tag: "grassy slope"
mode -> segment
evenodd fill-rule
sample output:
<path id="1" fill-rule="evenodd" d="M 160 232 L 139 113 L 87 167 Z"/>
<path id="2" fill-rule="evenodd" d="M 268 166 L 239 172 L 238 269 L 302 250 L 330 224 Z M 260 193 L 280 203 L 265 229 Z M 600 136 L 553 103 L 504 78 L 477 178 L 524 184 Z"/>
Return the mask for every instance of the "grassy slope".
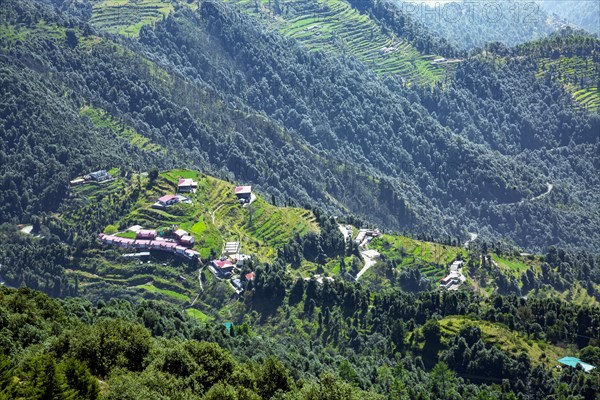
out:
<path id="1" fill-rule="evenodd" d="M 473 267 L 465 266 L 462 270 L 467 279 L 463 287 L 476 291 L 485 296 L 492 294 L 498 290 L 493 274 L 481 269 L 479 256 L 474 257 L 465 248 L 416 240 L 411 238 L 386 234 L 370 243 L 370 248 L 379 251 L 383 257 L 402 268 L 416 266 L 422 274 L 431 280 L 433 285 L 437 285 L 437 281 L 449 273 L 449 264 L 460 254 L 465 262 L 472 261 Z M 491 268 L 497 270 L 508 278 L 514 278 L 522 288 L 521 278 L 529 269 L 537 276 L 541 275 L 542 257 L 537 255 L 497 254 L 490 252 L 489 256 L 494 263 Z M 599 304 L 593 296 L 588 295 L 586 289 L 577 284 L 572 289 L 561 292 L 548 287 L 534 292 L 539 296 L 558 296 L 566 300 L 579 304 Z M 364 280 L 369 282 L 376 288 L 389 287 L 389 282 L 385 279 L 386 271 L 382 266 L 374 266 L 364 276 Z"/>
<path id="2" fill-rule="evenodd" d="M 443 337 L 447 341 L 450 337 L 455 335 L 464 327 L 470 325 L 475 325 L 481 329 L 484 340 L 489 343 L 497 347 L 507 354 L 511 353 L 515 356 L 522 352 L 526 352 L 529 356 L 534 364 L 544 364 L 550 368 L 556 365 L 556 360 L 566 355 L 571 354 L 567 349 L 548 344 L 540 340 L 534 340 L 501 324 L 488 322 L 489 321 L 472 320 L 467 317 L 459 316 L 452 316 L 443 318 L 439 321 Z"/>
<path id="3" fill-rule="evenodd" d="M 431 279 L 438 280 L 446 275 L 450 271 L 446 266 L 452 262 L 459 254 L 466 258 L 468 252 L 463 248 L 421 241 L 402 236 L 386 235 L 376 239 L 371 243 L 370 248 L 375 249 L 388 259 L 396 263 L 402 268 L 414 266 L 418 266 L 421 273 Z"/>
<path id="4" fill-rule="evenodd" d="M 160 145 L 154 143 L 148 138 L 138 133 L 134 129 L 116 121 L 112 116 L 105 111 L 91 106 L 84 106 L 81 110 L 81 114 L 89 117 L 92 122 L 97 126 L 107 128 L 112 130 L 119 136 L 126 139 L 132 144 L 140 149 L 155 152 L 166 152 Z"/>
<path id="5" fill-rule="evenodd" d="M 446 66 L 431 64 L 436 55 L 422 55 L 407 41 L 389 32 L 384 32 L 380 26 L 367 15 L 359 12 L 343 0 L 292 0 L 282 3 L 282 14 L 273 13 L 274 1 L 260 0 L 258 10 L 254 1 L 244 0 L 226 0 L 237 5 L 247 13 L 260 16 L 261 20 L 286 36 L 294 38 L 310 49 L 350 55 L 364 62 L 380 74 L 390 74 L 400 76 L 412 83 L 426 84 L 445 79 L 446 68 L 453 68 L 451 64 Z M 396 49 L 385 55 L 379 51 L 387 47 L 392 47 Z"/>

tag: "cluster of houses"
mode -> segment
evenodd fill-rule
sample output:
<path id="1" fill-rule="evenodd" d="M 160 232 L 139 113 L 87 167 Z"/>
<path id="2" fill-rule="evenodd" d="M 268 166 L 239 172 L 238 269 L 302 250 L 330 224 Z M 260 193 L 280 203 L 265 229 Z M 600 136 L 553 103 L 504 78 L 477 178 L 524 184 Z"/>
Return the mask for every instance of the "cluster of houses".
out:
<path id="1" fill-rule="evenodd" d="M 254 272 L 248 273 L 244 275 L 239 275 L 244 261 L 250 258 L 250 256 L 245 254 L 240 253 L 241 247 L 239 242 L 233 242 L 225 242 L 220 259 L 216 259 L 211 261 L 208 266 L 209 270 L 219 279 L 230 279 L 231 284 L 238 294 L 244 291 L 244 283 L 254 280 L 255 274 Z"/>
<path id="2" fill-rule="evenodd" d="M 92 182 L 104 183 L 114 180 L 113 176 L 109 174 L 106 170 L 100 170 L 89 173 L 82 178 L 78 178 L 70 181 L 70 186 L 76 186 L 81 185 Z"/>
<path id="3" fill-rule="evenodd" d="M 251 272 L 241 275 L 239 273 L 242 267 L 243 259 L 227 259 L 223 257 L 220 259 L 212 260 L 208 266 L 209 270 L 216 276 L 221 279 L 229 279 L 232 286 L 238 295 L 244 291 L 245 283 L 253 281 L 255 277 L 255 272 Z"/>
<path id="4" fill-rule="evenodd" d="M 191 199 L 180 194 L 168 194 L 159 198 L 152 206 L 152 208 L 159 209 L 163 210 L 175 204 L 180 203 L 185 203 L 189 204 L 193 202 Z M 193 193 L 197 190 L 198 184 L 197 182 L 190 178 L 180 178 L 178 182 L 177 193 Z"/>
<path id="5" fill-rule="evenodd" d="M 172 253 L 190 260 L 200 260 L 200 253 L 191 249 L 194 243 L 194 238 L 186 231 L 179 229 L 173 232 L 172 238 L 165 238 L 158 235 L 156 230 L 148 229 L 142 229 L 138 226 L 134 226 L 128 230 L 134 231 L 136 235 L 135 239 L 101 233 L 97 236 L 101 242 L 107 245 L 112 245 L 126 249 L 136 250 L 141 252 L 146 251 L 160 251 Z"/>
<path id="6" fill-rule="evenodd" d="M 381 235 L 381 232 L 377 229 L 373 230 L 369 229 L 360 229 L 357 235 L 354 240 L 355 242 L 361 246 L 364 246 L 368 244 L 372 239 Z"/>
<path id="7" fill-rule="evenodd" d="M 451 264 L 450 269 L 450 274 L 440 280 L 440 288 L 448 290 L 457 290 L 460 286 L 467 278 L 462 274 L 462 266 L 464 262 L 460 260 L 456 260 Z"/>
<path id="8" fill-rule="evenodd" d="M 112 235 L 100 233 L 97 238 L 104 244 L 137 251 L 124 255 L 130 258 L 148 256 L 150 251 L 161 251 L 171 253 L 188 259 L 201 261 L 199 252 L 192 249 L 194 242 L 194 237 L 184 230 L 173 227 L 173 232 L 166 237 L 162 237 L 154 229 L 143 229 L 139 224 L 127 229 L 135 234 L 135 238 L 122 237 L 118 235 Z M 240 242 L 226 242 L 220 259 L 212 260 L 208 266 L 209 270 L 220 279 L 227 279 L 238 294 L 244 291 L 245 283 L 254 280 L 255 272 L 240 275 L 242 264 L 249 256 L 240 253 Z M 177 188 L 177 194 L 167 194 L 161 197 L 151 207 L 163 210 L 177 203 L 192 203 L 191 199 L 178 193 L 194 193 L 198 187 L 198 183 L 188 178 L 179 178 Z M 252 192 L 251 186 L 237 186 L 234 191 L 239 202 L 245 206 L 253 202 L 257 198 Z"/>

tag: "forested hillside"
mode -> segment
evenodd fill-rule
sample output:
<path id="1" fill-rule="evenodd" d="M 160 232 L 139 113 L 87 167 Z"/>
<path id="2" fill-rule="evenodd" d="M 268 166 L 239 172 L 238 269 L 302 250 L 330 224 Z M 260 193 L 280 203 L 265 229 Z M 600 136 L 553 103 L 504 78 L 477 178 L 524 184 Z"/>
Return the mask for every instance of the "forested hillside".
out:
<path id="1" fill-rule="evenodd" d="M 276 28 L 285 36 L 293 38 L 301 44 L 314 51 L 322 51 L 332 54 L 340 54 L 346 57 L 353 57 L 369 66 L 378 74 L 398 77 L 408 84 L 417 84 L 428 85 L 447 79 L 456 63 L 460 61 L 456 59 L 449 63 L 438 64 L 431 61 L 439 57 L 438 51 L 448 56 L 454 55 L 459 52 L 447 45 L 444 41 L 433 38 L 423 30 L 418 30 L 418 26 L 407 26 L 400 32 L 381 25 L 375 14 L 365 12 L 363 2 L 331 0 L 314 0 L 310 1 L 261 2 L 231 1 L 238 7 L 245 12 L 258 18 L 267 26 Z"/>
<path id="2" fill-rule="evenodd" d="M 310 52 L 274 33 L 267 33 L 259 22 L 219 3 L 205 2 L 198 11 L 186 6 L 177 7 L 163 22 L 141 26 L 138 42 L 100 36 L 83 22 L 34 3 L 5 4 L 2 44 L 4 68 L 22 70 L 13 75 L 24 82 L 19 91 L 39 81 L 48 97 L 38 96 L 20 108 L 5 106 L 2 128 L 7 140 L 15 136 L 11 121 L 19 119 L 33 137 L 21 144 L 34 152 L 37 135 L 47 129 L 65 143 L 57 156 L 41 153 L 37 160 L 53 160 L 70 168 L 49 179 L 27 179 L 36 175 L 36 162 L 27 163 L 13 145 L 2 151 L 12 162 L 3 163 L 3 194 L 8 198 L 17 196 L 21 202 L 5 202 L 2 219 L 17 222 L 55 208 L 64 195 L 67 178 L 90 169 L 128 164 L 134 171 L 155 164 L 162 168 L 184 162 L 215 173 L 253 182 L 280 199 L 291 198 L 297 203 L 316 203 L 333 212 L 351 211 L 391 228 L 465 237 L 465 230 L 476 230 L 488 238 L 503 238 L 526 248 L 542 248 L 550 243 L 585 248 L 598 241 L 598 220 L 594 198 L 597 176 L 598 117 L 579 112 L 560 85 L 552 80 L 536 78 L 536 70 L 516 60 L 504 63 L 478 56 L 461 63 L 448 89 L 406 88 L 398 80 L 374 78 L 368 67 L 351 58 L 339 59 L 320 52 Z M 103 143 L 108 136 L 130 143 L 120 128 L 124 126 L 167 150 L 155 153 L 131 144 L 114 151 Z M 38 117 L 36 101 L 52 105 L 52 96 L 60 101 L 62 111 L 75 121 L 63 130 L 63 118 L 45 123 Z M 77 143 L 95 157 L 105 154 L 105 159 L 78 161 L 86 151 L 70 154 L 76 135 L 67 135 L 77 126 L 92 133 Z M 107 112 L 119 125 L 99 123 L 82 111 L 90 106 Z M 545 191 L 547 182 L 553 184 L 556 192 L 537 202 L 530 201 Z M 19 98 L 15 86 L 4 85 L 5 99 Z M 444 104 L 451 104 L 464 103 L 456 117 Z M 396 17 L 384 22 L 393 29 L 401 29 Z M 586 167 L 573 165 L 574 154 L 586 155 L 576 159 Z M 134 161 L 139 154 L 151 153 L 141 161 Z M 561 166 L 548 171 L 546 162 Z M 529 223 L 520 224 L 522 212 Z M 53 174 L 46 166 L 41 173 Z M 28 196 L 15 195 L 16 189 Z"/>
<path id="3" fill-rule="evenodd" d="M 393 2 L 369 0 L 184 1 L 180 0 L 0 0 L 0 399 L 276 399 L 280 400 L 417 399 L 595 399 L 600 391 L 600 258 L 600 76 L 598 39 L 571 28 L 515 47 L 491 41 L 493 27 L 476 23 L 453 28 L 446 41 Z M 509 45 L 545 35 L 556 26 L 546 19 L 533 25 L 497 30 Z M 589 372 L 559 364 L 558 358 L 571 356 L 598 367 Z M 105 181 L 84 177 L 95 170 L 108 170 Z M 443 286 L 450 270 L 461 278 L 452 286 Z M 468 39 L 475 32 L 480 43 Z"/>
<path id="4" fill-rule="evenodd" d="M 565 396 L 576 399 L 593 399 L 598 392 L 597 371 L 590 374 L 574 369 L 552 370 L 557 357 L 573 353 L 565 345 L 579 346 L 578 356 L 589 362 L 598 363 L 600 359 L 597 342 L 598 309 L 589 305 L 575 306 L 560 300 L 521 299 L 513 296 L 495 296 L 485 301 L 469 293 L 425 293 L 416 295 L 394 290 L 373 294 L 357 285 L 340 282 L 320 284 L 315 280 L 285 283 L 290 291 L 282 296 L 271 297 L 264 288 L 278 273 L 280 265 L 257 270 L 256 290 L 237 305 L 235 325 L 195 320 L 175 307 L 159 301 L 128 302 L 116 300 L 94 303 L 81 299 L 53 300 L 40 293 L 23 288 L 17 291 L 0 287 L 0 308 L 3 324 L 3 350 L 0 354 L 0 394 L 9 398 L 143 399 L 148 398 L 191 399 L 332 399 L 427 398 L 444 399 L 545 398 Z"/>

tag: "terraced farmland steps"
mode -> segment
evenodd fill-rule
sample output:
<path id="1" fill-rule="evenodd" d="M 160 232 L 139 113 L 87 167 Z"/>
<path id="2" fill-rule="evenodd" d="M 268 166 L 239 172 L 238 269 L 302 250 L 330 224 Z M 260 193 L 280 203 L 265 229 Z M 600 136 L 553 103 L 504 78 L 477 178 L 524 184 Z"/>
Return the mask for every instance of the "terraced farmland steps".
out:
<path id="1" fill-rule="evenodd" d="M 360 12 L 344 0 L 282 0 L 278 1 L 280 12 L 276 12 L 274 1 L 264 0 L 224 0 L 245 12 L 258 18 L 261 22 L 287 36 L 293 38 L 311 50 L 350 55 L 370 66 L 378 74 L 399 76 L 408 83 L 424 85 L 431 84 L 444 79 L 448 68 L 454 68 L 455 64 L 437 64 L 432 62 L 438 55 L 423 55 L 405 39 L 387 31 L 368 15 Z"/>
<path id="2" fill-rule="evenodd" d="M 160 20 L 174 10 L 173 3 L 169 0 L 96 0 L 91 2 L 93 6 L 91 23 L 98 28 L 111 33 L 116 33 L 128 36 L 138 36 L 142 26 L 154 23 Z"/>

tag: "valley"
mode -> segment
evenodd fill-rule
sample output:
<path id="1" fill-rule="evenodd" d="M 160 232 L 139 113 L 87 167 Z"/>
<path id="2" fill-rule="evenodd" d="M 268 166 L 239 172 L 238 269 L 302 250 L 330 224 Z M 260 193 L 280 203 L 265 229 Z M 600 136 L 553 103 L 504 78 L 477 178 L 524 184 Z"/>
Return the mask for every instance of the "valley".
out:
<path id="1" fill-rule="evenodd" d="M 550 399 L 593 400 L 600 391 L 600 211 L 600 121 L 597 95 L 599 38 L 574 26 L 569 17 L 589 26 L 583 1 L 573 1 L 573 11 L 558 7 L 530 25 L 424 22 L 407 10 L 420 4 L 370 0 L 5 0 L 0 7 L 0 399 L 119 400 L 261 400 Z M 510 0 L 497 6 L 503 12 L 524 4 Z"/>

